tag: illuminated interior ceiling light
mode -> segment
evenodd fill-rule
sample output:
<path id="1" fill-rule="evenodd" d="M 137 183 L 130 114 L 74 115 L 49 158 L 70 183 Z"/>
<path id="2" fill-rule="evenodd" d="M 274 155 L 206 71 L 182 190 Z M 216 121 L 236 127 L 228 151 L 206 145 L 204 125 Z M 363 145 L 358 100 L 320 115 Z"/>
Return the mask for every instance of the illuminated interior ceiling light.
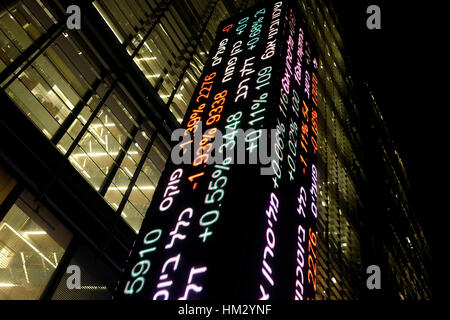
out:
<path id="1" fill-rule="evenodd" d="M 155 60 L 158 58 L 154 57 L 144 57 L 140 58 L 136 58 L 136 60 L 141 61 L 146 61 Z"/>
<path id="2" fill-rule="evenodd" d="M 0 287 L 14 287 L 18 286 L 16 284 L 8 283 L 0 283 Z"/>
<path id="3" fill-rule="evenodd" d="M 81 121 L 83 125 L 87 123 L 87 121 L 82 115 L 78 115 L 79 120 Z"/>
<path id="4" fill-rule="evenodd" d="M 126 167 L 124 167 L 124 169 L 128 174 L 131 178 L 133 175 L 133 173 Z"/>
<path id="5" fill-rule="evenodd" d="M 101 124 L 93 124 L 92 127 L 94 128 L 109 127 L 114 127 L 117 125 L 114 123 L 105 123 Z"/>
<path id="6" fill-rule="evenodd" d="M 146 78 L 156 78 L 160 77 L 160 74 L 156 74 L 152 75 L 146 75 Z"/>
<path id="7" fill-rule="evenodd" d="M 77 168 L 89 179 L 91 179 L 91 176 L 86 172 L 88 171 L 84 170 L 83 166 L 80 165 L 71 154 L 69 157 L 69 159 Z M 66 153 L 67 152 L 64 148 L 59 145 L 57 146 L 64 151 L 62 152 Z"/>
<path id="8" fill-rule="evenodd" d="M 108 156 L 106 155 L 112 156 L 116 156 L 120 153 L 118 152 L 88 152 L 90 153 L 86 153 L 74 154 L 71 156 L 76 157 L 84 157 L 88 156 L 91 157 L 95 157 Z M 139 153 L 136 151 L 128 151 L 127 154 L 130 155 L 134 155 Z"/>
<path id="9" fill-rule="evenodd" d="M 165 29 L 161 23 L 159 23 L 159 25 L 160 27 L 167 36 L 168 37 L 170 38 L 168 34 Z"/>
<path id="10" fill-rule="evenodd" d="M 332 277 L 331 279 L 334 284 L 338 283 L 336 282 L 338 281 L 334 278 L 336 277 Z"/>
<path id="11" fill-rule="evenodd" d="M 82 166 L 75 160 L 73 156 L 69 156 L 69 160 L 71 160 L 79 170 L 85 174 L 89 179 L 91 178 L 89 174 L 84 170 L 83 166 Z"/>
<path id="12" fill-rule="evenodd" d="M 46 261 L 52 266 L 56 269 L 57 266 L 51 261 L 35 247 L 32 244 L 13 228 L 8 224 L 5 222 L 3 222 L 3 226 L 5 226 L 9 229 L 17 236 L 22 240 L 37 253 Z"/>
<path id="13" fill-rule="evenodd" d="M 69 38 L 69 36 L 67 32 L 63 32 L 63 36 L 67 38 L 68 36 Z"/>
<path id="14" fill-rule="evenodd" d="M 43 130 L 42 128 L 43 133 L 48 137 L 51 137 L 50 133 L 44 128 Z"/>
<path id="15" fill-rule="evenodd" d="M 190 65 L 194 68 L 200 73 L 201 73 L 197 66 L 192 62 L 190 62 Z"/>
<path id="16" fill-rule="evenodd" d="M 48 233 L 44 231 L 27 231 L 22 233 L 25 235 L 45 235 Z"/>
<path id="17" fill-rule="evenodd" d="M 98 138 L 99 142 L 101 142 L 104 146 L 106 143 L 102 138 L 92 126 L 93 125 L 89 125 L 89 126 L 88 130 L 94 135 Z"/>
<path id="18" fill-rule="evenodd" d="M 150 51 L 148 52 L 154 52 L 152 50 L 147 43 L 148 42 L 144 42 L 144 46 Z"/>
<path id="19" fill-rule="evenodd" d="M 20 255 L 21 255 L 22 265 L 24 272 L 26 280 L 26 282 L 29 284 L 30 283 L 28 273 L 27 271 L 25 258 L 23 252 L 21 252 Z"/>
<path id="20" fill-rule="evenodd" d="M 347 243 L 342 243 L 342 247 L 347 247 Z"/>
<path id="21" fill-rule="evenodd" d="M 126 191 L 128 188 L 128 186 L 118 186 L 120 187 L 114 186 L 112 186 L 108 188 L 108 190 L 115 191 Z M 133 186 L 132 190 L 155 190 L 155 187 L 153 186 L 143 186 L 141 187 Z"/>
<path id="22" fill-rule="evenodd" d="M 71 154 L 68 159 L 84 174 L 90 179 L 91 178 L 90 176 L 84 169 L 75 159 Z M 60 145 L 57 145 L 58 148 L 63 151 L 64 154 L 67 153 L 66 149 Z"/>

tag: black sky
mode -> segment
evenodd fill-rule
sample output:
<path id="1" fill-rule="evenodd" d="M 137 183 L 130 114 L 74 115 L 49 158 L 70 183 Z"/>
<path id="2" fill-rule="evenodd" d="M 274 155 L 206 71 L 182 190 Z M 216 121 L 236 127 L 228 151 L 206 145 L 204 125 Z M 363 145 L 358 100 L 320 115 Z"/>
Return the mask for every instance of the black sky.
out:
<path id="1" fill-rule="evenodd" d="M 430 234 L 430 217 L 432 213 L 427 211 L 428 205 L 424 202 L 430 192 L 426 186 L 430 185 L 426 163 L 426 152 L 430 137 L 428 133 L 430 121 L 432 117 L 426 83 L 429 83 L 429 78 L 425 76 L 426 68 L 429 68 L 426 45 L 427 41 L 425 30 L 427 26 L 426 13 L 426 6 L 415 2 L 399 0 L 331 0 L 339 16 L 339 21 L 343 29 L 343 40 L 354 71 L 358 72 L 360 77 L 367 81 L 374 92 L 375 97 L 386 121 L 390 132 L 408 173 L 412 189 L 412 203 L 418 217 L 422 221 L 426 234 Z M 366 21 L 369 15 L 366 11 L 367 7 L 373 4 L 378 5 L 381 10 L 381 30 L 369 30 L 366 26 Z"/>

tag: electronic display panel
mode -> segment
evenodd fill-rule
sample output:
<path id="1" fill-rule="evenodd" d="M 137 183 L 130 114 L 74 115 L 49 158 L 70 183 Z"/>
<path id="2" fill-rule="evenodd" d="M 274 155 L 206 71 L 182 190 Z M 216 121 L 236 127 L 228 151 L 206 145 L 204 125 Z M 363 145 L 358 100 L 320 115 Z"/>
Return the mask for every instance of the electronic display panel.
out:
<path id="1" fill-rule="evenodd" d="M 317 242 L 316 228 L 317 212 L 317 98 L 318 82 L 316 57 L 293 1 L 267 1 L 221 23 L 218 28 L 215 40 L 180 129 L 173 137 L 178 138 L 165 168 L 117 289 L 115 299 L 186 300 L 235 298 L 242 299 L 314 299 L 316 280 Z"/>

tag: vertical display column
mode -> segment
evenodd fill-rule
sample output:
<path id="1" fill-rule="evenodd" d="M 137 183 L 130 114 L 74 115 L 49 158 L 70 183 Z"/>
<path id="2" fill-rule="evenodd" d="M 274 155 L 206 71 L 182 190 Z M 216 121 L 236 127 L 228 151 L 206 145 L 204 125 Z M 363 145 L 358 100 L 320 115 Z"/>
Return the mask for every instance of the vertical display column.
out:
<path id="1" fill-rule="evenodd" d="M 239 298 L 244 299 L 312 299 L 314 295 L 316 245 L 315 220 L 317 213 L 315 202 L 317 179 L 314 157 L 317 149 L 317 78 L 313 69 L 317 67 L 295 8 L 290 1 L 274 1 L 264 3 L 244 11 L 237 16 L 222 22 L 218 28 L 215 41 L 180 130 L 175 131 L 172 138 L 177 142 L 163 173 L 118 287 L 116 297 L 127 299 L 144 299 L 167 300 Z M 305 263 L 298 268 L 298 250 L 306 253 Z M 301 293 L 297 295 L 299 271 L 305 275 L 301 283 Z M 302 230 L 302 248 L 297 247 L 299 236 L 298 230 Z M 304 282 L 310 272 L 312 282 Z"/>

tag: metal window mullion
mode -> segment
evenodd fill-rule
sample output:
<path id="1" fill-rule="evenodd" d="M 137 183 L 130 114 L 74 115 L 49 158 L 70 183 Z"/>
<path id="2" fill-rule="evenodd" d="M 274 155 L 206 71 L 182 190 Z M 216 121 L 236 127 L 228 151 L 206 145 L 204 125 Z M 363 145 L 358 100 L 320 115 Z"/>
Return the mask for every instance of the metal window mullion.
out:
<path id="1" fill-rule="evenodd" d="M 128 7 L 129 10 L 135 18 L 140 24 L 143 24 L 144 20 L 143 22 L 136 13 L 132 6 L 130 6 L 128 1 L 124 0 L 119 0 L 124 6 Z M 125 16 L 127 16 L 124 12 L 120 7 L 121 6 L 117 5 L 121 11 L 124 15 Z M 136 0 L 135 3 L 138 7 L 139 5 L 137 1 Z M 136 28 L 140 28 L 137 26 L 133 27 Z M 116 1 L 116 3 L 118 3 L 117 0 Z"/>
<path id="2" fill-rule="evenodd" d="M 156 15 L 156 19 L 153 23 L 150 28 L 144 36 L 143 39 L 136 48 L 130 57 L 131 57 L 132 60 L 137 54 L 140 50 L 149 37 L 152 32 L 156 26 L 160 21 L 162 16 L 163 16 L 165 11 L 168 9 L 172 2 L 173 1 L 168 1 L 170 2 L 161 2 L 161 4 L 165 4 L 158 7 L 161 11 L 160 13 Z"/>
<path id="3" fill-rule="evenodd" d="M 127 14 L 123 11 L 121 7 L 118 3 L 117 0 L 113 0 L 116 6 L 120 12 L 126 20 L 124 21 L 128 22 L 128 23 L 133 30 L 133 31 L 137 31 L 135 30 L 139 28 L 137 27 L 132 24 L 130 19 L 128 19 Z M 131 35 L 127 36 L 130 37 L 134 37 Z M 120 0 L 118 1 L 122 1 L 124 0 Z M 139 22 L 139 19 L 135 19 L 138 20 Z"/>
<path id="4" fill-rule="evenodd" d="M 47 30 L 44 25 L 41 24 L 41 23 L 34 13 L 33 10 L 30 9 L 29 5 L 24 2 L 23 0 L 20 0 L 15 2 L 20 2 L 20 5 L 26 8 L 25 12 L 26 11 L 28 10 L 30 14 L 31 19 L 35 21 L 44 31 L 48 31 Z M 16 21 L 18 22 L 17 15 L 11 12 L 7 5 L 3 5 L 3 8 L 10 14 L 14 16 Z M 31 35 L 26 31 L 25 31 L 28 35 L 31 39 Z M 27 20 L 26 21 L 31 24 L 31 22 Z M 41 30 L 38 31 L 41 32 Z"/>
<path id="5" fill-rule="evenodd" d="M 47 191 L 58 177 L 58 175 L 61 171 L 64 166 L 65 161 L 70 157 L 70 155 L 78 145 L 80 141 L 88 129 L 90 125 L 96 117 L 116 85 L 118 80 L 114 80 L 110 87 L 104 96 L 99 104 L 92 113 L 88 120 L 83 126 L 83 127 L 67 151 L 64 155 L 64 159 L 59 165 L 57 169 L 56 169 L 52 178 L 37 198 L 37 202 L 41 200 Z"/>
<path id="6" fill-rule="evenodd" d="M 106 256 L 106 250 L 105 250 L 109 243 L 111 239 L 111 237 L 115 237 L 113 233 L 119 219 L 121 219 L 121 214 L 127 202 L 133 188 L 135 184 L 145 162 L 150 152 L 157 135 L 158 131 L 154 131 L 146 147 L 142 157 L 140 160 L 138 165 L 126 191 L 118 208 L 116 214 L 113 225 L 103 247 L 102 253 Z"/>
<path id="7" fill-rule="evenodd" d="M 147 19 L 142 23 L 144 25 L 137 31 L 136 36 L 139 32 L 144 31 L 145 31 L 146 27 L 145 29 L 146 26 L 150 26 L 150 28 L 154 28 L 150 25 L 152 25 L 151 20 L 152 18 L 157 16 L 156 12 L 153 9 L 150 4 L 146 1 L 146 2 L 149 7 L 152 14 L 153 15 L 146 14 L 148 13 L 144 11 Z M 125 40 L 122 46 L 125 48 L 129 46 L 132 41 L 134 37 L 132 37 Z M 160 9 L 160 7 L 157 8 Z"/>
<path id="8" fill-rule="evenodd" d="M 47 84 L 53 91 L 53 88 L 50 83 L 48 79 L 33 65 L 29 66 L 29 67 L 33 68 L 38 75 L 42 78 L 45 84 Z M 53 67 L 55 67 L 57 73 L 63 78 L 66 78 L 62 75 L 60 71 L 53 62 L 49 59 L 48 60 Z M 72 113 L 72 111 L 66 103 L 65 103 L 57 92 L 55 92 L 55 94 L 65 107 L 66 106 Z M 77 105 L 81 102 L 82 102 L 82 98 L 69 82 L 67 82 L 67 83 L 71 89 L 75 92 L 80 99 L 80 101 Z M 19 75 L 28 70 L 28 66 L 27 68 L 22 70 L 18 75 Z M 38 56 L 46 55 L 45 54 L 45 53 L 42 53 L 44 54 Z M 30 91 L 31 91 L 28 87 L 26 88 Z"/>
<path id="9" fill-rule="evenodd" d="M 144 9 L 139 2 L 140 1 L 135 1 L 135 3 L 139 8 L 147 19 L 149 18 L 149 15 Z M 138 18 L 138 16 L 135 11 L 136 10 L 133 10 L 132 6 L 129 6 L 130 8 L 136 16 Z M 143 24 L 147 21 L 145 20 L 143 20 L 137 19 Z"/>
<path id="10" fill-rule="evenodd" d="M 202 41 L 200 41 L 204 33 L 215 9 L 219 1 L 215 1 L 210 7 L 210 12 L 207 12 L 207 20 L 205 24 L 203 25 L 201 30 L 198 36 L 195 40 L 196 41 L 196 45 L 192 54 L 186 65 L 183 70 L 181 75 L 178 80 L 166 105 L 168 108 L 172 104 L 173 100 L 178 89 L 181 84 L 184 77 L 190 64 L 193 59 L 196 52 L 201 42 Z M 194 62 L 196 65 L 195 61 Z"/>
<path id="11" fill-rule="evenodd" d="M 118 208 L 117 211 L 119 218 L 121 214 L 135 184 L 143 166 L 144 166 L 145 162 L 147 159 L 152 147 L 157 135 L 157 131 L 154 131 L 147 146 L 146 147 L 142 157 L 139 162 L 139 163 L 131 180 L 126 191 Z"/>
<path id="12" fill-rule="evenodd" d="M 71 59 L 61 47 L 56 42 L 54 46 L 58 47 L 61 52 L 67 60 L 71 63 L 73 67 L 79 74 L 85 83 L 91 88 L 92 88 L 92 84 L 90 83 L 89 82 L 80 70 L 71 60 Z M 86 55 L 82 55 L 81 59 L 86 60 L 84 61 L 91 69 L 95 64 L 90 61 Z M 104 78 L 94 70 L 93 72 L 97 77 Z M 71 42 L 76 45 L 78 45 L 72 40 L 68 40 Z M 72 85 L 71 86 L 74 90 L 74 91 L 78 93 L 76 89 L 74 89 Z M 100 71 L 103 72 L 107 72 L 104 70 Z M 58 71 L 60 70 L 57 67 Z"/>
<path id="13" fill-rule="evenodd" d="M 138 127 L 134 126 L 133 127 L 130 133 L 131 137 L 128 137 L 123 147 L 120 151 L 113 164 L 113 166 L 109 172 L 99 191 L 99 194 L 104 197 L 113 180 L 118 170 L 121 166 L 121 164 L 133 142 L 139 130 Z"/>
<path id="14" fill-rule="evenodd" d="M 88 103 L 89 99 L 91 99 L 97 90 L 100 86 L 105 80 L 107 74 L 101 78 L 103 79 L 98 79 L 92 84 L 92 88 L 84 95 L 71 112 L 68 116 L 64 121 L 52 138 L 51 141 L 55 145 L 59 143 L 62 138 L 76 119 L 83 109 Z"/>
<path id="15" fill-rule="evenodd" d="M 115 17 L 115 16 L 106 4 L 104 0 L 101 0 L 100 4 L 102 8 L 102 9 L 106 11 L 109 19 L 111 19 L 113 23 L 112 24 L 120 31 L 120 35 L 124 38 L 124 42 L 129 40 L 130 35 L 126 35 L 126 33 L 124 29 Z"/>
<path id="16" fill-rule="evenodd" d="M 55 69 L 57 73 L 62 78 L 65 80 L 67 80 L 66 79 L 65 75 L 63 75 L 59 68 L 49 57 L 45 52 L 41 52 L 43 53 L 38 55 L 39 56 L 45 56 L 49 62 Z M 38 71 L 36 67 L 33 66 L 34 68 L 37 72 L 52 89 L 53 91 L 53 89 L 48 80 Z M 79 94 L 77 90 L 74 88 L 70 82 L 66 81 L 66 82 L 69 86 L 77 95 L 80 99 L 82 98 Z M 55 91 L 55 93 L 59 98 L 60 96 Z M 68 58 L 66 54 L 64 52 L 64 55 Z M 84 79 L 84 76 L 83 76 L 80 71 L 80 76 L 81 74 Z M 86 83 L 88 83 L 88 82 L 85 78 Z M 64 101 L 64 105 L 66 105 Z M 26 69 L 22 70 L 25 71 Z M 78 68 L 77 71 L 79 71 Z"/>
<path id="17" fill-rule="evenodd" d="M 166 33 L 168 37 L 177 48 L 181 53 L 181 51 L 179 47 L 178 47 L 177 43 L 181 43 L 182 47 L 189 53 L 189 51 L 185 43 L 182 42 L 182 40 L 173 27 L 168 18 L 166 13 L 167 13 L 168 10 L 166 10 L 165 12 L 164 10 L 163 16 L 166 20 L 168 24 L 177 37 L 180 41 L 175 41 L 171 34 L 168 33 L 170 32 L 164 32 Z"/>
<path id="18" fill-rule="evenodd" d="M 75 148 L 79 143 L 86 132 L 87 132 L 88 128 L 97 116 L 99 112 L 114 89 L 118 81 L 114 80 L 110 87 L 98 105 L 94 110 L 89 118 L 85 124 L 83 124 L 83 127 L 80 132 L 74 140 L 72 144 L 66 153 L 65 158 L 67 159 L 74 150 Z"/>

